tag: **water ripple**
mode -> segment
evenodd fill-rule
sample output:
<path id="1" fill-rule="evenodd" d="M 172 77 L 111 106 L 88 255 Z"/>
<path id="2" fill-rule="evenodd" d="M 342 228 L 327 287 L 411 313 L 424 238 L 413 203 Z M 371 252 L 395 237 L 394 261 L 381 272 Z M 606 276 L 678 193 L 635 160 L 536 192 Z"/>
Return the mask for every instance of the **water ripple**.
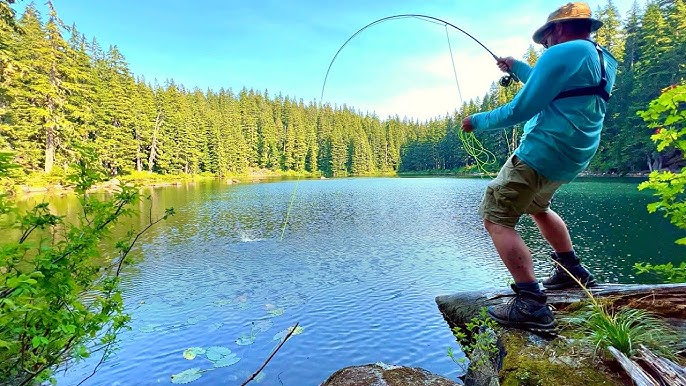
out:
<path id="1" fill-rule="evenodd" d="M 131 331 L 122 334 L 121 349 L 86 385 L 147 385 L 170 384 L 170 376 L 192 367 L 213 368 L 207 360 L 186 361 L 181 354 L 188 347 L 226 346 L 242 359 L 231 367 L 207 371 L 197 384 L 239 384 L 258 368 L 278 342 L 273 338 L 297 322 L 304 328 L 302 334 L 293 336 L 266 368 L 265 385 L 317 385 L 336 370 L 346 366 L 378 362 L 421 367 L 455 380 L 460 370 L 445 354 L 448 347 L 458 350 L 454 339 L 434 304 L 434 296 L 507 284 L 509 277 L 475 211 L 488 180 L 440 178 L 375 178 L 300 181 L 282 242 L 280 238 L 295 181 L 235 186 L 219 186 L 184 196 L 172 189 L 155 191 L 161 207 L 174 206 L 179 214 L 142 240 L 139 264 L 126 271 L 123 283 L 126 306 L 133 318 Z M 658 234 L 666 239 L 672 236 L 662 219 L 632 219 L 647 198 L 634 195 L 635 186 L 614 186 L 610 190 L 586 182 L 567 186 L 555 198 L 555 209 L 568 220 L 577 250 L 590 268 L 607 282 L 625 282 L 635 280 L 630 268 L 635 259 L 655 252 L 662 259 L 671 252 L 635 242 L 645 233 Z M 549 248 L 531 221 L 525 218 L 518 227 L 532 250 L 538 275 L 547 274 Z M 60 384 L 73 384 L 90 373 L 94 364 L 90 359 L 59 376 Z M 622 199 L 633 215 L 614 208 Z"/>

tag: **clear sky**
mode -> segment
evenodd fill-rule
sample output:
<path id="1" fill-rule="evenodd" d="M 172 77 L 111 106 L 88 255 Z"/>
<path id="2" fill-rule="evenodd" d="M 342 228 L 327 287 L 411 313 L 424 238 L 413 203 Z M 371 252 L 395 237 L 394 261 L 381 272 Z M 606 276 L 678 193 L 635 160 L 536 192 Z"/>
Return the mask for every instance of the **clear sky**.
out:
<path id="1" fill-rule="evenodd" d="M 566 1 L 534 0 L 521 1 L 505 0 L 296 0 L 286 1 L 264 0 L 52 0 L 58 13 L 67 25 L 75 24 L 89 39 L 95 37 L 104 49 L 116 44 L 125 57 L 133 74 L 163 84 L 168 78 L 189 88 L 211 89 L 230 88 L 236 92 L 244 88 L 269 92 L 270 97 L 280 94 L 310 102 L 319 100 L 327 68 L 336 51 L 357 30 L 375 20 L 397 14 L 424 14 L 443 19 L 469 32 L 497 55 L 521 58 L 531 43 L 532 32 L 545 22 L 548 14 Z M 462 98 L 466 100 L 484 95 L 500 76 L 494 60 L 484 49 L 466 36 L 452 29 L 448 31 L 442 26 L 415 19 L 399 19 L 377 24 L 357 35 L 340 53 L 331 68 L 323 95 L 323 102 L 338 105 L 346 104 L 364 112 L 375 112 L 382 120 L 391 115 L 405 116 L 423 120 L 448 114 L 461 105 L 448 46 L 449 37 Z M 634 0 L 613 0 L 623 19 Z M 606 4 L 607 0 L 587 1 L 593 11 Z M 29 1 L 20 0 L 13 6 L 20 14 Z M 45 18 L 47 14 L 43 0 L 38 0 L 35 5 Z"/>

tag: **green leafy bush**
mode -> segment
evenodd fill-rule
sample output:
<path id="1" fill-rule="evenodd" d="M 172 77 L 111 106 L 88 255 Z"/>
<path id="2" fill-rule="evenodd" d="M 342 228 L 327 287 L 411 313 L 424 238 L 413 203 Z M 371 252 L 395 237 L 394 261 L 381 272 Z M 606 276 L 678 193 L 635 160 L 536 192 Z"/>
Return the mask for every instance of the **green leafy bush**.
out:
<path id="1" fill-rule="evenodd" d="M 476 369 L 483 367 L 489 359 L 497 354 L 499 350 L 496 332 L 499 327 L 496 321 L 491 318 L 487 312 L 487 307 L 480 308 L 480 315 L 473 318 L 465 324 L 465 328 L 455 327 L 451 330 L 456 338 L 467 358 L 463 357 L 456 357 L 450 348 L 448 348 L 448 355 L 465 373 L 470 365 L 467 360 L 468 357 L 472 362 L 471 364 Z"/>
<path id="2" fill-rule="evenodd" d="M 660 96 L 651 102 L 648 109 L 638 113 L 655 131 L 651 138 L 657 145 L 658 152 L 663 152 L 669 148 L 674 148 L 680 151 L 682 157 L 686 160 L 686 85 L 674 85 L 663 90 Z M 655 170 L 650 173 L 649 180 L 639 184 L 639 190 L 652 189 L 659 200 L 648 205 L 649 213 L 661 212 L 673 224 L 681 229 L 686 229 L 686 166 L 679 171 L 663 170 Z M 670 264 L 656 265 L 637 263 L 635 267 L 639 273 L 654 272 L 662 275 L 669 282 L 686 282 L 686 263 L 681 263 L 678 267 Z M 686 245 L 686 237 L 676 240 L 677 244 Z"/>
<path id="3" fill-rule="evenodd" d="M 107 239 L 109 232 L 121 217 L 133 213 L 129 206 L 139 200 L 138 187 L 124 186 L 108 198 L 100 198 L 86 193 L 91 186 L 102 179 L 103 174 L 90 166 L 97 165 L 97 158 L 92 152 L 84 151 L 75 167 L 75 173 L 67 177 L 77 193 L 81 208 L 79 218 L 72 223 L 66 222 L 64 217 L 51 213 L 48 203 L 42 203 L 24 212 L 18 210 L 4 192 L 0 192 L 0 218 L 5 236 L 0 241 L 0 375 L 0 385 L 32 385 L 50 379 L 53 370 L 71 360 L 87 357 L 94 353 L 102 356 L 101 364 L 116 348 L 116 335 L 127 327 L 130 317 L 124 311 L 122 295 L 119 289 L 119 277 L 128 255 L 139 236 L 155 224 L 173 214 L 173 210 L 169 208 L 161 218 L 153 220 L 141 231 L 130 230 L 124 239 L 116 242 L 114 257 L 107 263 L 101 263 L 100 241 Z M 0 177 L 6 176 L 11 168 L 12 153 L 0 152 Z"/>

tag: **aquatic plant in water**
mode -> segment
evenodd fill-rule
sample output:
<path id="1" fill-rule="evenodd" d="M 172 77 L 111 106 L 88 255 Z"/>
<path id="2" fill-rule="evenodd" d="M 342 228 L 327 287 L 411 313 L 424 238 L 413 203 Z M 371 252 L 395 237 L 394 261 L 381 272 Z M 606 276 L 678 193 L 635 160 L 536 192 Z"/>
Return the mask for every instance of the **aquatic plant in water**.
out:
<path id="1" fill-rule="evenodd" d="M 201 347 L 194 347 L 184 350 L 183 357 L 188 360 L 193 360 L 199 356 L 203 356 L 212 363 L 213 367 L 206 369 L 202 369 L 199 367 L 188 369 L 176 374 L 171 375 L 171 382 L 175 384 L 184 384 L 192 382 L 202 377 L 203 373 L 214 370 L 218 368 L 227 367 L 239 362 L 241 358 L 239 357 L 228 348 L 221 346 L 212 346 L 206 349 Z"/>

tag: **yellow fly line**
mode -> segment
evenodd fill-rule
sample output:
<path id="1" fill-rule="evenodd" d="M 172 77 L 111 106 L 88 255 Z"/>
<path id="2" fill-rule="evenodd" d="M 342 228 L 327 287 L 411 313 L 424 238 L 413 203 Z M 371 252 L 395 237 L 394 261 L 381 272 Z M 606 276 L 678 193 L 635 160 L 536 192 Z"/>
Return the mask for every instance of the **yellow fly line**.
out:
<path id="1" fill-rule="evenodd" d="M 477 171 L 484 175 L 488 175 L 492 173 L 486 167 L 495 165 L 497 161 L 495 154 L 483 146 L 483 145 L 473 132 L 466 133 L 460 128 L 458 131 L 458 136 L 462 143 L 465 152 L 474 159 Z M 464 105 L 455 65 L 447 24 L 445 27 L 447 40 L 452 66 L 455 81 L 457 88 L 460 101 Z"/>
<path id="2" fill-rule="evenodd" d="M 476 170 L 483 175 L 489 175 L 493 173 L 488 167 L 496 165 L 497 161 L 495 154 L 483 146 L 480 140 L 475 136 L 473 132 L 468 133 L 461 130 L 458 131 L 458 136 L 462 143 L 464 149 L 467 154 L 473 158 L 475 162 Z"/>

